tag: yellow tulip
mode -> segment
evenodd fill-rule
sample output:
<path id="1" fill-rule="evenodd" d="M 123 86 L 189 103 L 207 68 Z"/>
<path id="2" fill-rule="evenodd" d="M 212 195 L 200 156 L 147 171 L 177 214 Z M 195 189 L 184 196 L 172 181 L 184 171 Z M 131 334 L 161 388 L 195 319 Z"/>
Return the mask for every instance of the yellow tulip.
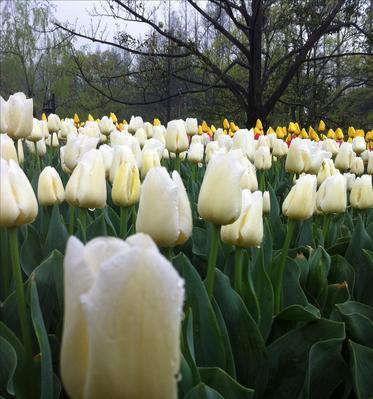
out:
<path id="1" fill-rule="evenodd" d="M 47 121 L 47 117 L 45 113 L 43 111 L 41 118 L 41 120 L 46 121 Z"/>
<path id="2" fill-rule="evenodd" d="M 261 120 L 259 118 L 256 120 L 256 124 L 255 127 L 260 130 L 263 130 L 263 126 Z"/>
<path id="3" fill-rule="evenodd" d="M 205 122 L 207 121 L 203 121 L 202 124 L 202 131 L 207 133 L 209 129 L 209 127 L 207 123 Z"/>
<path id="4" fill-rule="evenodd" d="M 223 126 L 225 130 L 229 129 L 229 121 L 225 118 L 223 122 Z"/>
<path id="5" fill-rule="evenodd" d="M 198 134 L 201 135 L 203 134 L 203 130 L 201 125 L 199 125 L 198 128 Z"/>
<path id="6" fill-rule="evenodd" d="M 269 135 L 267 134 L 275 133 L 274 128 L 273 130 L 272 126 L 268 126 L 270 127 L 268 128 L 266 134 Z"/>
<path id="7" fill-rule="evenodd" d="M 126 119 L 125 118 L 122 122 L 123 125 L 128 125 L 128 123 Z"/>
<path id="8" fill-rule="evenodd" d="M 112 118 L 113 123 L 117 123 L 118 122 L 117 118 L 115 114 L 111 112 L 110 115 L 111 120 Z"/>
<path id="9" fill-rule="evenodd" d="M 157 118 L 154 118 L 153 122 L 153 126 L 157 126 L 161 125 L 161 121 Z"/>
<path id="10" fill-rule="evenodd" d="M 216 132 L 216 127 L 213 125 L 211 125 L 211 132 L 214 133 Z"/>
<path id="11" fill-rule="evenodd" d="M 79 114 L 75 113 L 73 119 L 73 120 L 75 124 L 79 124 L 80 120 L 78 115 Z"/>
<path id="12" fill-rule="evenodd" d="M 299 136 L 303 139 L 307 138 L 309 137 L 306 130 L 303 128 L 301 131 Z"/>
<path id="13" fill-rule="evenodd" d="M 89 114 L 87 120 L 90 121 L 94 121 L 95 120 L 91 114 Z"/>
<path id="14" fill-rule="evenodd" d="M 118 171 L 114 179 L 112 190 L 112 197 L 114 204 L 123 207 L 128 207 L 133 205 L 139 201 L 141 184 L 140 181 L 139 171 L 136 165 L 132 164 L 128 162 L 123 162 L 120 166 Z"/>
<path id="15" fill-rule="evenodd" d="M 336 139 L 338 140 L 342 140 L 344 137 L 343 132 L 341 128 L 337 128 L 335 132 Z"/>
<path id="16" fill-rule="evenodd" d="M 283 130 L 279 125 L 276 129 L 276 134 L 278 139 L 283 139 L 285 136 L 285 134 Z"/>
<path id="17" fill-rule="evenodd" d="M 356 133 L 354 127 L 350 126 L 348 129 L 348 135 L 351 139 L 352 138 L 356 137 Z"/>
<path id="18" fill-rule="evenodd" d="M 335 139 L 336 138 L 335 133 L 333 129 L 329 129 L 327 134 L 327 138 Z"/>
<path id="19" fill-rule="evenodd" d="M 324 132 L 326 128 L 325 122 L 322 120 L 320 120 L 318 128 L 319 133 L 320 132 Z"/>

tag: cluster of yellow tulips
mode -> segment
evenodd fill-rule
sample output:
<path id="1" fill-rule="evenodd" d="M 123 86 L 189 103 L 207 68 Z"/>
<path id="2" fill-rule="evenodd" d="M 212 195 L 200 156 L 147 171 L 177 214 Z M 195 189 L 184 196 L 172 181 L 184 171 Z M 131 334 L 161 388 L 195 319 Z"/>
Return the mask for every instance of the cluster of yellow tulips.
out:
<path id="1" fill-rule="evenodd" d="M 221 128 L 193 118 L 171 120 L 164 126 L 158 118 L 151 123 L 136 115 L 120 123 L 114 113 L 96 120 L 90 114 L 85 122 L 76 114 L 71 119 L 52 114 L 33 119 L 33 100 L 18 92 L 5 101 L 1 98 L 1 136 L 0 226 L 8 232 L 11 245 L 13 279 L 16 290 L 22 340 L 30 356 L 34 356 L 26 311 L 26 302 L 18 256 L 19 226 L 29 224 L 64 203 L 68 203 L 68 217 L 58 216 L 70 235 L 78 235 L 85 244 L 73 236 L 68 241 L 64 264 L 65 309 L 61 353 L 61 374 L 64 387 L 71 398 L 176 398 L 180 359 L 179 346 L 184 290 L 183 281 L 172 265 L 173 250 L 187 244 L 193 233 L 193 226 L 202 219 L 211 225 L 206 278 L 207 296 L 212 299 L 219 242 L 235 248 L 234 288 L 240 295 L 243 289 L 243 251 L 248 248 L 259 248 L 263 243 L 267 215 L 271 212 L 270 189 L 284 181 L 290 181 L 290 189 L 282 199 L 282 214 L 288 224 L 286 238 L 274 278 L 274 315 L 282 311 L 283 279 L 288 251 L 298 222 L 313 217 L 342 214 L 352 208 L 362 211 L 373 207 L 373 130 L 368 132 L 350 127 L 346 136 L 340 128 L 327 130 L 324 122 L 307 131 L 296 122 L 290 122 L 288 126 L 264 129 L 260 119 L 252 129 L 241 128 L 225 118 Z M 95 222 L 95 212 L 109 208 L 108 204 L 118 210 L 117 237 L 100 237 L 89 241 L 87 236 L 88 225 Z M 324 219 L 323 231 L 327 236 L 330 219 Z"/>

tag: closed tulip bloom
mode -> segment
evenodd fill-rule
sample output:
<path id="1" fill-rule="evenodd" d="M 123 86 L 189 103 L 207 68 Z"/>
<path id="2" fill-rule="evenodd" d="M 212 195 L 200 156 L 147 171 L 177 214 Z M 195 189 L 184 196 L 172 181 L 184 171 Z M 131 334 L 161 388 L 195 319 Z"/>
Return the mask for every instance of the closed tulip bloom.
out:
<path id="1" fill-rule="evenodd" d="M 373 151 L 370 151 L 368 156 L 367 169 L 367 173 L 371 175 L 373 175 Z"/>
<path id="2" fill-rule="evenodd" d="M 184 151 L 188 150 L 189 144 L 187 134 L 183 120 L 174 120 L 167 123 L 167 130 L 165 136 L 165 141 L 166 141 L 165 145 L 169 152 L 172 152 L 177 154 Z"/>
<path id="3" fill-rule="evenodd" d="M 346 180 L 344 176 L 340 174 L 336 174 L 327 178 L 321 185 L 317 192 L 316 199 L 316 208 L 319 213 L 323 213 L 327 214 L 332 213 L 341 213 L 345 212 L 347 204 L 347 193 Z"/>
<path id="4" fill-rule="evenodd" d="M 74 207 L 89 208 L 103 208 L 106 204 L 106 191 L 105 168 L 102 156 L 99 150 L 91 150 L 84 154 L 70 177 L 65 189 L 65 198 L 68 203 Z"/>
<path id="5" fill-rule="evenodd" d="M 129 134 L 125 134 L 119 133 L 120 137 L 121 135 L 120 145 L 128 146 L 131 150 L 135 158 L 137 166 L 140 170 L 142 163 L 142 154 L 141 149 L 139 143 L 136 138 L 132 136 Z M 117 143 L 115 146 L 112 141 L 112 147 L 116 147 Z M 111 136 L 113 135 L 112 133 Z"/>
<path id="6" fill-rule="evenodd" d="M 61 167 L 64 173 L 71 174 L 72 172 L 72 170 L 71 170 L 66 166 L 65 161 L 65 152 L 66 146 L 61 146 L 60 149 L 60 161 Z"/>
<path id="7" fill-rule="evenodd" d="M 68 140 L 64 151 L 64 163 L 68 169 L 73 170 L 86 152 L 96 148 L 98 144 L 98 138 L 92 138 L 82 135 L 77 136 L 79 137 L 74 138 L 74 137 Z"/>
<path id="8" fill-rule="evenodd" d="M 267 170 L 271 168 L 272 163 L 272 159 L 269 147 L 264 146 L 260 146 L 256 151 L 254 155 L 254 166 L 259 170 Z"/>
<path id="9" fill-rule="evenodd" d="M 61 121 L 58 115 L 54 114 L 50 114 L 49 116 L 48 114 L 48 128 L 50 133 L 56 132 L 59 130 L 61 123 Z"/>
<path id="10" fill-rule="evenodd" d="M 18 163 L 18 159 L 17 154 L 13 140 L 6 134 L 0 134 L 0 152 L 1 158 L 7 160 L 7 161 L 11 159 Z"/>
<path id="11" fill-rule="evenodd" d="M 255 147 L 255 143 L 253 130 L 243 129 L 239 129 L 234 135 L 232 140 L 233 142 L 232 149 L 241 149 L 243 153 L 247 156 L 250 161 L 254 161 Z"/>
<path id="12" fill-rule="evenodd" d="M 211 137 L 208 135 L 210 134 L 204 133 L 200 136 L 201 138 L 202 144 L 204 144 L 204 146 L 208 146 L 206 145 L 211 141 Z"/>
<path id="13" fill-rule="evenodd" d="M 141 175 L 142 179 L 144 179 L 150 169 L 152 168 L 161 166 L 160 161 L 160 159 L 157 151 L 148 149 L 144 151 L 143 155 L 143 159 L 141 171 Z"/>
<path id="14" fill-rule="evenodd" d="M 352 150 L 352 146 L 350 143 L 344 142 L 341 146 L 337 155 L 335 159 L 335 167 L 341 171 L 345 171 L 349 169 L 350 169 L 352 161 L 354 154 Z"/>
<path id="15" fill-rule="evenodd" d="M 285 166 L 287 172 L 299 174 L 303 172 L 309 168 L 311 161 L 311 155 L 308 149 L 304 143 L 302 143 L 302 139 L 297 138 L 292 140 L 287 156 Z"/>
<path id="16" fill-rule="evenodd" d="M 55 148 L 59 147 L 59 143 L 58 136 L 55 134 L 50 134 L 47 139 L 44 140 L 47 146 Z"/>
<path id="17" fill-rule="evenodd" d="M 257 149 L 261 147 L 266 147 L 270 148 L 270 140 L 268 136 L 262 135 L 261 137 L 260 135 L 257 141 L 257 145 L 256 147 Z"/>
<path id="18" fill-rule="evenodd" d="M 364 163 L 368 163 L 369 158 L 370 154 L 372 154 L 373 152 L 367 149 L 368 150 L 363 151 L 360 155 L 361 158 L 363 159 Z"/>
<path id="19" fill-rule="evenodd" d="M 322 182 L 328 178 L 329 177 L 337 173 L 339 173 L 338 169 L 335 168 L 334 163 L 332 159 L 324 159 L 318 172 L 317 177 L 317 184 L 320 186 Z"/>
<path id="20" fill-rule="evenodd" d="M 168 150 L 165 148 L 163 152 L 162 157 L 164 159 L 169 159 L 170 157 Z"/>
<path id="21" fill-rule="evenodd" d="M 114 204 L 123 207 L 129 207 L 133 205 L 139 201 L 141 184 L 140 182 L 140 178 L 138 169 L 136 165 L 126 162 L 120 164 L 120 166 L 118 171 L 114 179 L 112 190 L 112 197 Z"/>
<path id="22" fill-rule="evenodd" d="M 38 211 L 37 201 L 31 185 L 27 177 L 17 163 L 13 160 L 7 161 L 1 158 L 1 166 L 0 171 L 1 175 L 0 184 L 0 227 L 14 227 L 33 222 L 37 215 Z"/>
<path id="23" fill-rule="evenodd" d="M 288 151 L 288 147 L 286 143 L 282 140 L 281 139 L 277 139 L 274 141 L 272 154 L 278 158 L 280 158 L 286 155 Z"/>
<path id="24" fill-rule="evenodd" d="M 131 116 L 130 122 L 128 126 L 128 132 L 132 134 L 134 134 L 139 128 L 143 128 L 143 124 L 144 125 L 142 117 L 138 116 L 137 117 L 133 116 Z"/>
<path id="25" fill-rule="evenodd" d="M 161 167 L 155 167 L 149 171 L 142 185 L 140 199 L 139 208 L 136 223 L 136 232 L 142 232 L 150 235 L 159 246 L 168 247 L 185 244 L 192 232 L 192 215 L 189 200 L 183 183 L 178 173 L 174 170 L 171 178 L 165 168 Z"/>
<path id="26" fill-rule="evenodd" d="M 110 172 L 111 167 L 112 165 L 114 154 L 114 149 L 108 145 L 107 144 L 103 144 L 105 145 L 102 145 L 98 148 L 101 153 L 103 159 L 105 170 L 106 178 L 109 178 Z"/>
<path id="27" fill-rule="evenodd" d="M 352 144 L 352 148 L 355 153 L 359 154 L 366 150 L 366 144 L 364 138 L 359 136 L 354 138 L 353 139 Z"/>
<path id="28" fill-rule="evenodd" d="M 66 120 L 62 122 L 61 121 L 60 131 L 60 135 L 62 139 L 67 139 L 70 134 L 76 134 L 77 132 L 77 130 L 73 122 L 70 121 L 72 120 Z"/>
<path id="29" fill-rule="evenodd" d="M 256 170 L 255 166 L 250 163 L 252 162 L 249 162 L 249 166 L 245 167 L 245 171 L 241 178 L 240 183 L 241 190 L 242 189 L 247 189 L 253 192 L 258 190 L 258 184 Z"/>
<path id="30" fill-rule="evenodd" d="M 6 117 L 6 110 L 7 104 L 3 97 L 1 95 L 0 97 L 0 133 L 6 133 L 8 128 L 7 126 Z"/>
<path id="31" fill-rule="evenodd" d="M 111 118 L 105 116 L 98 122 L 98 126 L 100 130 L 101 134 L 105 135 L 106 136 L 110 135 L 110 134 L 114 129 L 115 131 L 115 126 Z"/>
<path id="32" fill-rule="evenodd" d="M 270 195 L 268 191 L 264 191 L 266 192 L 263 192 L 263 214 L 269 214 L 270 212 Z"/>
<path id="33" fill-rule="evenodd" d="M 80 128 L 79 130 L 79 134 L 84 135 L 88 137 L 96 138 L 100 139 L 101 135 L 100 129 L 97 122 L 95 121 L 87 121 L 84 127 Z"/>
<path id="34" fill-rule="evenodd" d="M 140 128 L 136 131 L 135 136 L 135 137 L 139 143 L 140 147 L 143 147 L 147 139 L 147 135 L 145 130 L 144 128 Z"/>
<path id="35" fill-rule="evenodd" d="M 242 204 L 240 216 L 233 224 L 222 226 L 221 231 L 221 237 L 222 241 L 228 244 L 246 248 L 251 247 L 256 247 L 260 245 L 263 239 L 263 204 L 262 193 L 258 191 L 251 194 L 249 190 L 242 190 Z"/>
<path id="36" fill-rule="evenodd" d="M 59 175 L 57 171 L 52 167 L 48 166 L 43 169 L 39 176 L 38 183 L 38 192 L 37 190 L 38 200 L 40 205 L 49 206 L 62 203 L 64 200 L 64 189 L 63 184 Z"/>
<path id="37" fill-rule="evenodd" d="M 230 224 L 237 220 L 240 214 L 241 208 L 241 192 L 240 183 L 242 176 L 245 172 L 245 168 L 234 153 L 232 152 L 226 154 L 217 154 L 211 159 L 207 167 L 201 187 L 198 200 L 198 212 L 202 218 L 217 225 L 221 225 Z"/>
<path id="38" fill-rule="evenodd" d="M 166 129 L 163 125 L 153 126 L 153 138 L 154 138 L 160 141 L 166 146 L 166 141 L 165 137 Z"/>
<path id="39" fill-rule="evenodd" d="M 147 139 L 142 150 L 142 153 L 144 153 L 144 151 L 150 149 L 156 151 L 158 154 L 160 159 L 162 159 L 165 148 L 164 144 L 160 141 L 154 138 Z"/>
<path id="40" fill-rule="evenodd" d="M 196 118 L 187 118 L 185 122 L 186 131 L 188 135 L 194 135 L 198 134 L 198 122 Z"/>
<path id="41" fill-rule="evenodd" d="M 350 198 L 350 203 L 353 208 L 362 209 L 368 209 L 373 207 L 373 197 L 372 176 L 370 175 L 364 175 L 356 179 L 351 189 Z"/>
<path id="42" fill-rule="evenodd" d="M 144 130 L 145 129 L 148 140 L 149 139 L 153 137 L 153 125 L 149 122 L 145 122 L 143 126 Z"/>
<path id="43" fill-rule="evenodd" d="M 47 139 L 49 136 L 50 135 L 48 127 L 48 122 L 44 120 L 40 120 L 39 123 L 43 133 L 44 138 Z"/>
<path id="44" fill-rule="evenodd" d="M 346 185 L 347 191 L 351 191 L 353 185 L 356 179 L 356 175 L 351 173 L 344 173 L 343 176 L 345 177 L 346 181 Z"/>
<path id="45" fill-rule="evenodd" d="M 116 146 L 114 149 L 113 158 L 109 174 L 110 181 L 113 183 L 116 175 L 118 172 L 119 168 L 122 163 L 127 163 L 125 162 L 135 165 L 137 165 L 136 160 L 134 156 L 130 147 L 125 145 L 123 146 Z"/>
<path id="46" fill-rule="evenodd" d="M 15 140 L 28 137 L 31 134 L 33 126 L 33 99 L 26 99 L 25 93 L 17 93 L 10 96 L 7 102 L 5 110 L 5 117 L 7 128 L 7 133 L 11 138 Z"/>
<path id="47" fill-rule="evenodd" d="M 195 143 L 199 143 L 204 145 L 203 141 L 202 140 L 202 136 L 200 135 L 193 135 L 191 139 L 191 144 Z"/>
<path id="48" fill-rule="evenodd" d="M 310 159 L 310 163 L 308 169 L 304 171 L 311 174 L 317 174 L 320 169 L 322 164 L 324 160 L 330 159 L 332 158 L 332 154 L 333 153 L 322 150 L 321 150 L 310 151 L 312 155 Z"/>
<path id="49" fill-rule="evenodd" d="M 100 237 L 89 242 L 84 246 L 76 237 L 71 237 L 68 241 L 64 263 L 65 308 L 61 353 L 61 373 L 63 383 L 69 397 L 73 399 L 130 398 L 143 399 L 177 399 L 177 379 L 180 361 L 180 332 L 184 294 L 183 281 L 168 260 L 160 254 L 159 250 L 148 236 L 136 233 L 125 241 L 110 237 Z"/>
<path id="50" fill-rule="evenodd" d="M 282 206 L 282 213 L 290 219 L 301 220 L 305 220 L 309 218 L 313 215 L 315 207 L 316 201 L 316 176 L 312 175 L 304 175 L 299 178 L 291 189 L 289 193 L 285 199 Z"/>
<path id="51" fill-rule="evenodd" d="M 355 156 L 352 160 L 350 169 L 352 174 L 361 175 L 364 173 L 364 163 L 362 158 Z"/>
<path id="52" fill-rule="evenodd" d="M 219 136 L 218 135 L 217 141 L 219 145 L 219 147 L 225 149 L 226 152 L 229 152 L 232 148 L 233 144 L 233 140 L 232 139 L 229 135 L 224 134 Z"/>
<path id="53" fill-rule="evenodd" d="M 204 147 L 202 143 L 200 143 L 194 142 L 196 143 L 191 143 L 191 144 L 188 151 L 188 159 L 189 161 L 194 163 L 198 163 L 203 161 L 204 151 Z M 199 137 L 197 136 L 196 136 L 194 137 Z"/>
<path id="54" fill-rule="evenodd" d="M 39 120 L 35 118 L 33 118 L 33 126 L 31 134 L 27 137 L 27 140 L 34 142 L 36 142 L 44 138 L 44 135 Z"/>
<path id="55" fill-rule="evenodd" d="M 338 144 L 332 139 L 327 138 L 327 139 L 322 142 L 322 149 L 326 151 L 330 152 L 334 155 L 338 154 L 339 150 Z"/>
<path id="56" fill-rule="evenodd" d="M 36 142 L 36 147 L 37 153 L 40 157 L 45 155 L 47 151 L 46 145 L 46 141 L 43 139 Z M 26 140 L 26 144 L 29 150 L 32 154 L 35 154 L 35 143 L 30 141 Z"/>

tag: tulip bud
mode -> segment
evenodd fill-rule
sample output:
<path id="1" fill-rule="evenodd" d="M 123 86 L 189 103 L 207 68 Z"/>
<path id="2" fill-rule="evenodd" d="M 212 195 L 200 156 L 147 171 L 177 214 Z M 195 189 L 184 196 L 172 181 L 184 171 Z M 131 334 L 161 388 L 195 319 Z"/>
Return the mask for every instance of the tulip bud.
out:
<path id="1" fill-rule="evenodd" d="M 257 141 L 257 145 L 256 148 L 259 149 L 261 147 L 266 147 L 270 148 L 270 141 L 269 136 L 266 136 L 262 135 L 261 137 L 260 135 Z"/>
<path id="2" fill-rule="evenodd" d="M 260 146 L 256 151 L 254 155 L 254 163 L 255 167 L 259 170 L 267 170 L 271 168 L 272 163 L 272 159 L 269 147 Z"/>
<path id="3" fill-rule="evenodd" d="M 204 151 L 204 147 L 202 143 L 193 142 L 195 143 L 191 143 L 191 144 L 188 151 L 188 159 L 189 161 L 194 163 L 198 163 L 203 161 Z M 196 137 L 200 137 L 198 136 L 193 136 Z"/>
<path id="4" fill-rule="evenodd" d="M 268 191 L 264 191 L 266 192 L 263 192 L 263 214 L 269 214 L 270 212 L 270 195 Z"/>
<path id="5" fill-rule="evenodd" d="M 187 118 L 185 122 L 186 131 L 188 135 L 194 135 L 198 134 L 198 122 L 196 118 Z"/>
<path id="6" fill-rule="evenodd" d="M 139 173 L 137 165 L 125 162 L 120 164 L 118 171 L 114 179 L 112 191 L 112 197 L 114 204 L 123 207 L 129 207 L 133 205 L 139 201 L 141 184 L 140 181 Z"/>
<path id="7" fill-rule="evenodd" d="M 15 140 L 28 137 L 31 134 L 33 126 L 33 99 L 26 99 L 25 93 L 16 93 L 9 97 L 5 110 L 5 119 L 7 126 L 7 133 L 11 138 Z"/>
<path id="8" fill-rule="evenodd" d="M 100 121 L 98 124 L 101 134 L 102 134 L 106 136 L 110 135 L 110 134 L 114 129 L 115 131 L 115 126 L 112 119 L 107 117 L 108 116 L 104 116 Z"/>
<path id="9" fill-rule="evenodd" d="M 322 120 L 320 120 L 318 128 L 318 131 L 321 132 L 325 131 L 326 126 L 325 125 L 324 121 Z"/>
<path id="10" fill-rule="evenodd" d="M 317 177 L 317 184 L 320 186 L 322 182 L 328 178 L 329 177 L 339 172 L 334 166 L 333 160 L 331 159 L 324 159 L 318 172 Z"/>
<path id="11" fill-rule="evenodd" d="M 327 139 L 322 142 L 322 149 L 326 151 L 330 152 L 334 155 L 338 154 L 339 150 L 338 144 L 333 140 L 331 139 Z"/>
<path id="12" fill-rule="evenodd" d="M 33 127 L 31 133 L 27 138 L 27 140 L 34 142 L 36 142 L 43 139 L 44 137 L 44 135 L 39 120 L 35 118 L 33 118 Z"/>
<path id="13" fill-rule="evenodd" d="M 108 145 L 106 144 L 99 146 L 99 152 L 100 150 L 103 159 L 105 170 L 106 178 L 108 178 L 110 174 L 110 170 L 112 165 L 114 154 L 114 149 Z"/>
<path id="14" fill-rule="evenodd" d="M 100 139 L 101 134 L 100 129 L 97 122 L 95 121 L 87 121 L 85 125 L 79 129 L 79 133 L 88 137 L 96 138 Z"/>
<path id="15" fill-rule="evenodd" d="M 178 153 L 188 150 L 189 144 L 187 134 L 183 120 L 174 120 L 167 123 L 167 130 L 165 135 L 166 147 L 169 152 Z"/>
<path id="16" fill-rule="evenodd" d="M 340 171 L 344 171 L 349 169 L 351 166 L 352 160 L 354 156 L 354 154 L 352 150 L 352 145 L 349 143 L 344 142 L 341 146 L 337 155 L 335 159 L 335 165 Z"/>
<path id="17" fill-rule="evenodd" d="M 91 149 L 95 149 L 98 143 L 98 139 L 89 137 L 80 134 L 77 138 L 73 137 L 68 140 L 64 152 L 64 162 L 66 166 L 69 170 L 73 170 L 86 152 L 90 151 Z"/>
<path id="18" fill-rule="evenodd" d="M 50 134 L 49 133 L 48 125 L 47 121 L 42 120 L 38 122 L 40 123 L 39 124 L 43 133 L 44 138 L 46 139 L 48 138 Z"/>
<path id="19" fill-rule="evenodd" d="M 301 220 L 305 220 L 309 218 L 313 215 L 315 207 L 316 199 L 316 176 L 312 175 L 304 175 L 299 178 L 291 189 L 289 193 L 285 199 L 282 206 L 282 213 L 290 219 Z"/>
<path id="20" fill-rule="evenodd" d="M 292 140 L 287 156 L 285 166 L 287 172 L 299 174 L 308 169 L 310 165 L 311 161 L 311 155 L 309 150 L 306 146 L 302 141 L 302 139 L 297 138 Z"/>
<path id="21" fill-rule="evenodd" d="M 241 209 L 241 194 L 240 181 L 245 169 L 233 151 L 226 154 L 217 154 L 211 159 L 207 167 L 201 187 L 198 200 L 198 212 L 202 218 L 217 225 L 231 224 L 239 217 Z"/>
<path id="22" fill-rule="evenodd" d="M 221 237 L 222 241 L 228 244 L 246 248 L 251 247 L 256 247 L 261 244 L 263 237 L 263 220 L 262 216 L 263 210 L 263 204 L 262 193 L 258 191 L 251 194 L 249 190 L 242 190 L 242 204 L 240 216 L 233 224 L 222 226 L 221 231 Z"/>
<path id="23" fill-rule="evenodd" d="M 347 193 L 346 180 L 344 176 L 340 174 L 335 174 L 325 179 L 317 192 L 316 199 L 316 208 L 319 213 L 323 213 L 327 214 L 332 213 L 341 213 L 345 212 L 347 204 Z"/>
<path id="24" fill-rule="evenodd" d="M 200 135 L 193 135 L 191 139 L 191 144 L 195 144 L 196 143 L 202 144 L 204 145 L 202 138 L 202 136 Z M 208 137 L 208 134 L 207 135 Z"/>
<path id="25" fill-rule="evenodd" d="M 141 175 L 142 179 L 144 179 L 150 169 L 152 168 L 161 166 L 160 161 L 160 159 L 157 151 L 148 149 L 144 151 L 143 155 L 143 159 L 141 171 Z"/>
<path id="26" fill-rule="evenodd" d="M 165 148 L 164 144 L 160 141 L 154 138 L 147 139 L 142 150 L 142 154 L 143 153 L 147 150 L 153 150 L 157 152 L 160 159 L 162 159 Z"/>
<path id="27" fill-rule="evenodd" d="M 288 153 L 288 147 L 286 143 L 283 140 L 279 139 L 274 140 L 273 149 L 272 155 L 277 157 L 280 158 L 284 156 Z"/>
<path id="28" fill-rule="evenodd" d="M 366 146 L 365 142 L 364 137 L 357 136 L 359 137 L 357 137 L 353 138 L 352 144 L 352 148 L 355 153 L 359 154 L 366 150 Z"/>
<path id="29" fill-rule="evenodd" d="M 62 203 L 64 199 L 64 188 L 60 177 L 56 170 L 52 167 L 48 166 L 43 169 L 39 176 L 38 183 L 38 192 L 37 190 L 38 200 L 40 205 L 49 206 Z"/>
<path id="30" fill-rule="evenodd" d="M 113 132 L 110 136 L 111 138 L 111 142 L 113 147 L 115 147 L 118 145 L 128 146 L 131 150 L 135 158 L 137 166 L 140 170 L 142 163 L 142 154 L 141 149 L 139 143 L 136 138 L 132 136 L 129 134 L 117 133 L 120 137 L 120 139 L 115 139 L 116 143 L 114 144 L 112 139 L 113 135 Z"/>
<path id="31" fill-rule="evenodd" d="M 84 154 L 70 177 L 65 189 L 65 198 L 68 203 L 74 207 L 89 208 L 103 208 L 106 204 L 106 191 L 105 168 L 102 156 L 99 150 L 91 150 Z"/>
<path id="32" fill-rule="evenodd" d="M 140 147 L 143 147 L 147 139 L 147 135 L 145 130 L 144 128 L 140 128 L 136 131 L 135 136 L 135 137 L 139 143 Z"/>
<path id="33" fill-rule="evenodd" d="M 347 191 L 351 191 L 353 185 L 356 179 L 356 176 L 354 174 L 350 173 L 344 173 L 343 176 L 345 177 L 346 181 L 346 185 Z"/>
<path id="34" fill-rule="evenodd" d="M 230 136 L 226 135 L 220 135 L 219 137 L 218 135 L 217 141 L 219 145 L 219 147 L 225 150 L 225 152 L 229 152 L 232 148 L 233 142 Z"/>
<path id="35" fill-rule="evenodd" d="M 33 190 L 28 178 L 16 162 L 12 160 L 8 161 L 1 159 L 1 166 L 0 171 L 1 175 L 0 184 L 0 227 L 14 227 L 33 222 L 37 215 L 38 211 L 37 201 Z"/>
<path id="36" fill-rule="evenodd" d="M 258 190 L 258 184 L 255 166 L 251 164 L 251 162 L 250 161 L 246 168 L 245 166 L 245 171 L 241 178 L 240 183 L 241 190 L 242 189 L 247 189 L 253 192 Z"/>
<path id="37" fill-rule="evenodd" d="M 331 159 L 332 157 L 332 153 L 330 152 L 325 151 L 321 150 L 313 150 L 315 151 L 311 151 L 312 155 L 310 159 L 310 163 L 308 168 L 304 171 L 311 174 L 317 174 L 319 171 L 324 160 Z"/>
<path id="38" fill-rule="evenodd" d="M 255 147 L 255 143 L 253 130 L 244 129 L 240 129 L 234 134 L 233 138 L 233 142 L 232 149 L 241 149 L 243 153 L 247 156 L 250 161 L 254 161 Z"/>
<path id="39" fill-rule="evenodd" d="M 58 131 L 60 127 L 61 123 L 59 116 L 55 114 L 52 114 L 48 115 L 48 128 L 50 133 L 53 133 Z"/>
<path id="40" fill-rule="evenodd" d="M 192 215 L 188 197 L 184 185 L 179 175 L 175 170 L 172 174 L 172 180 L 165 168 L 161 167 L 156 167 L 149 170 L 142 186 L 138 213 L 136 224 L 136 231 L 145 233 L 150 235 L 159 246 L 170 247 L 184 244 L 188 239 L 192 232 Z"/>
<path id="41" fill-rule="evenodd" d="M 147 139 L 149 139 L 153 137 L 153 125 L 151 123 L 147 122 L 145 122 L 143 126 L 144 130 L 146 131 Z"/>
<path id="42" fill-rule="evenodd" d="M 77 238 L 71 237 L 68 241 L 64 263 L 65 310 L 61 354 L 61 374 L 63 383 L 69 397 L 97 399 L 102 398 L 126 398 L 147 399 L 152 398 L 173 399 L 177 398 L 177 378 L 180 361 L 180 330 L 184 294 L 183 281 L 168 260 L 162 256 L 156 246 L 147 235 L 137 234 L 124 241 L 110 237 L 102 237 L 94 239 L 84 246 Z"/>
<path id="43" fill-rule="evenodd" d="M 129 163 L 133 165 L 137 165 L 136 161 L 130 147 L 125 145 L 121 146 L 116 146 L 114 149 L 113 158 L 109 174 L 110 181 L 113 183 L 116 175 L 118 172 L 119 168 L 122 163 Z"/>
<path id="44" fill-rule="evenodd" d="M 142 117 L 138 116 L 139 117 L 132 116 L 131 117 L 128 127 L 128 132 L 132 134 L 134 134 L 139 128 L 143 128 L 143 124 L 144 125 Z"/>
<path id="45" fill-rule="evenodd" d="M 6 110 L 7 104 L 5 100 L 4 100 L 2 96 L 0 96 L 0 133 L 7 133 L 7 128 L 8 130 L 6 119 Z"/>
<path id="46" fill-rule="evenodd" d="M 165 127 L 162 125 L 157 126 L 153 127 L 153 138 L 156 139 L 160 141 L 165 145 L 166 145 L 165 135 L 166 131 Z"/>
<path id="47" fill-rule="evenodd" d="M 11 159 L 18 163 L 18 159 L 17 154 L 13 140 L 6 134 L 0 134 L 0 152 L 1 158 L 5 159 L 7 161 Z"/>
<path id="48" fill-rule="evenodd" d="M 354 157 L 352 160 L 350 169 L 352 174 L 361 175 L 364 173 L 364 163 L 361 157 Z"/>
<path id="49" fill-rule="evenodd" d="M 350 198 L 350 203 L 353 208 L 362 209 L 366 209 L 373 208 L 373 197 L 372 176 L 370 175 L 364 175 L 356 179 L 351 189 Z"/>

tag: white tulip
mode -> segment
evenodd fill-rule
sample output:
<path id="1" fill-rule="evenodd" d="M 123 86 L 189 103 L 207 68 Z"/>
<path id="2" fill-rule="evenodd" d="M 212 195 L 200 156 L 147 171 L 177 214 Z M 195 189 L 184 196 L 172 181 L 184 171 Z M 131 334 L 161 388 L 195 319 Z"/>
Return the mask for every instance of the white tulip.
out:
<path id="1" fill-rule="evenodd" d="M 187 118 L 185 122 L 186 131 L 188 135 L 194 135 L 198 134 L 198 120 L 195 118 Z"/>
<path id="2" fill-rule="evenodd" d="M 11 138 L 15 140 L 28 137 L 31 134 L 33 126 L 33 99 L 26 99 L 25 93 L 16 93 L 10 96 L 7 102 L 5 109 L 5 122 L 7 126 L 7 133 Z"/>
<path id="3" fill-rule="evenodd" d="M 48 128 L 50 133 L 52 133 L 56 132 L 60 129 L 61 121 L 58 115 L 54 114 L 50 114 L 49 116 L 48 114 Z"/>
<path id="4" fill-rule="evenodd" d="M 142 117 L 138 116 L 139 117 L 131 116 L 130 122 L 128 126 L 128 132 L 132 134 L 136 132 L 139 128 L 143 128 L 143 124 L 144 125 Z"/>

